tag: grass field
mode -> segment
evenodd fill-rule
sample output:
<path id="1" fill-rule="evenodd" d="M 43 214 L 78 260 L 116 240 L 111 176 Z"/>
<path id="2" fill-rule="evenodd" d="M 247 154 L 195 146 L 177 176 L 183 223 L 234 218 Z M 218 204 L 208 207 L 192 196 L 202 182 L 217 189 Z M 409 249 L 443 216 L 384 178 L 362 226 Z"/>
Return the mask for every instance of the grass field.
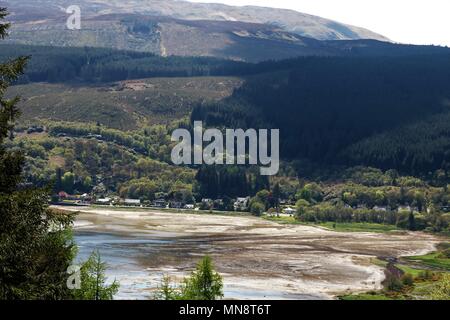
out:
<path id="1" fill-rule="evenodd" d="M 448 271 L 450 272 L 450 259 L 442 257 L 440 252 L 435 252 L 422 256 L 418 256 L 408 257 L 407 259 L 411 261 L 412 262 L 419 263 L 425 266 L 430 267 L 431 267 L 443 270 Z"/>
<path id="2" fill-rule="evenodd" d="M 373 293 L 364 293 L 366 294 L 354 295 L 349 295 L 341 297 L 340 300 L 350 301 L 361 300 L 396 300 L 392 298 L 382 294 Z"/>
<path id="3" fill-rule="evenodd" d="M 283 224 L 296 224 L 320 227 L 340 232 L 367 232 L 382 233 L 400 230 L 396 226 L 390 225 L 379 224 L 369 223 L 336 223 L 330 222 L 310 223 L 302 222 L 297 220 L 293 217 L 284 217 L 286 216 L 278 217 L 270 217 L 266 216 L 265 219 L 275 222 Z"/>
<path id="4" fill-rule="evenodd" d="M 413 279 L 413 284 L 404 286 L 401 290 L 395 291 L 390 291 L 386 288 L 382 291 L 359 294 L 352 294 L 339 297 L 342 300 L 429 300 L 432 291 L 433 291 L 442 275 L 450 273 L 450 259 L 442 257 L 442 252 L 448 247 L 448 243 L 444 243 L 438 246 L 438 251 L 426 255 L 401 258 L 399 263 L 394 265 L 405 274 L 411 275 Z M 382 266 L 383 261 L 378 259 L 374 259 L 373 263 Z"/>

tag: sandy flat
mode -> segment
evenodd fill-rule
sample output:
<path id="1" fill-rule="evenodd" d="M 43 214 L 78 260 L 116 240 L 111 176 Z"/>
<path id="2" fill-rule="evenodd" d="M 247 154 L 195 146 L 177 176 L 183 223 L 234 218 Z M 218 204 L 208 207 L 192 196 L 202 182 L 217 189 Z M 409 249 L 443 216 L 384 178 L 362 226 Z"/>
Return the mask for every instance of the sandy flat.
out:
<path id="1" fill-rule="evenodd" d="M 212 257 L 218 270 L 224 277 L 226 299 L 330 299 L 346 292 L 355 292 L 379 289 L 384 276 L 383 269 L 372 264 L 371 259 L 377 256 L 394 257 L 423 254 L 433 250 L 439 239 L 431 235 L 420 233 L 398 232 L 386 234 L 336 232 L 314 227 L 297 225 L 282 225 L 253 217 L 178 213 L 138 210 L 113 210 L 106 208 L 60 208 L 75 211 L 81 210 L 75 228 L 88 241 L 92 235 L 115 235 L 115 242 L 103 241 L 102 251 L 111 250 L 113 274 L 123 283 L 120 296 L 142 298 L 148 296 L 164 274 L 179 279 L 191 270 L 199 258 L 207 254 Z M 121 272 L 121 268 L 128 263 L 118 259 L 121 254 L 133 263 L 137 277 L 130 276 L 131 272 Z M 162 241 L 145 243 L 142 239 Z M 128 242 L 119 244 L 126 237 Z"/>

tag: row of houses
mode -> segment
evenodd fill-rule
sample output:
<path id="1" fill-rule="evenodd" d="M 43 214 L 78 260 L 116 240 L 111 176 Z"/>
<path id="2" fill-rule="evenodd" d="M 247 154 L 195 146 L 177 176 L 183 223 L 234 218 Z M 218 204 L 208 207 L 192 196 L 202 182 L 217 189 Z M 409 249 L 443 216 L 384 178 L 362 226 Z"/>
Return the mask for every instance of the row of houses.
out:
<path id="1" fill-rule="evenodd" d="M 396 211 L 401 212 L 419 212 L 419 208 L 415 206 L 405 205 L 400 205 L 396 210 Z M 371 208 L 371 210 L 373 210 L 379 212 L 385 212 L 392 211 L 392 209 L 386 206 L 375 206 Z M 346 206 L 347 208 L 356 209 L 362 209 L 360 210 L 370 209 L 369 207 L 368 207 L 364 205 L 359 205 L 355 207 L 354 207 L 347 205 Z"/>
<path id="2" fill-rule="evenodd" d="M 201 205 L 203 208 L 214 209 L 220 209 L 224 207 L 225 203 L 224 199 L 213 199 L 205 198 L 201 200 Z M 250 197 L 239 197 L 232 201 L 232 206 L 235 212 L 236 211 L 246 211 L 248 208 L 250 200 Z"/>
<path id="3" fill-rule="evenodd" d="M 194 204 L 185 203 L 178 201 L 171 201 L 164 199 L 157 199 L 153 201 L 142 201 L 139 199 L 122 199 L 119 197 L 110 197 L 92 198 L 89 194 L 77 195 L 70 195 L 63 191 L 58 193 L 58 202 L 71 202 L 77 204 L 81 204 L 108 205 L 113 206 L 117 205 L 121 206 L 140 207 L 169 208 L 193 210 L 203 207 L 209 209 L 214 209 L 218 210 L 223 207 L 224 201 L 223 199 L 202 199 L 202 200 L 198 207 Z M 239 197 L 233 201 L 233 207 L 235 211 L 247 211 L 251 197 Z"/>
<path id="4" fill-rule="evenodd" d="M 125 199 L 105 197 L 106 198 L 100 198 L 93 201 L 93 204 L 102 205 L 115 205 L 135 207 L 151 207 L 165 209 L 165 208 L 184 209 L 195 209 L 195 204 L 185 204 L 181 202 L 175 201 L 167 201 L 163 199 L 158 199 L 151 202 L 142 201 L 139 199 Z"/>

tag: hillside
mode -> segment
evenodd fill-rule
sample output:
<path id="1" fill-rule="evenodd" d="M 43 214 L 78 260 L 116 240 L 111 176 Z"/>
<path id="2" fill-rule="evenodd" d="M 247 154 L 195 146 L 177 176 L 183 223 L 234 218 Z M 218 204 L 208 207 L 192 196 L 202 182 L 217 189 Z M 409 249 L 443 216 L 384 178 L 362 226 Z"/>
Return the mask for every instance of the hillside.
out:
<path id="1" fill-rule="evenodd" d="M 188 1 L 166 0 L 154 0 L 150 1 L 138 0 L 124 2 L 117 0 L 82 0 L 77 3 L 88 16 L 96 16 L 106 14 L 139 14 L 172 18 L 190 21 L 199 21 L 203 20 L 229 22 L 244 22 L 258 24 L 273 25 L 284 31 L 290 32 L 302 36 L 323 40 L 336 40 L 367 39 L 388 40 L 385 37 L 363 28 L 347 25 L 319 17 L 306 14 L 291 10 L 249 6 L 241 7 L 207 3 L 192 3 Z M 2 0 L 0 3 L 4 3 L 13 9 L 13 18 L 18 21 L 30 20 L 30 16 L 40 19 L 57 16 L 61 12 L 60 8 L 66 8 L 74 3 L 67 0 Z"/>
<path id="2" fill-rule="evenodd" d="M 89 123 L 98 123 L 110 128 L 129 130 L 156 124 L 169 124 L 174 121 L 188 117 L 194 105 L 203 102 L 219 100 L 231 95 L 232 91 L 243 82 L 237 78 L 227 77 L 212 77 L 192 78 L 187 77 L 183 78 L 158 78 L 134 80 L 94 86 L 88 86 L 41 83 L 15 86 L 9 91 L 10 95 L 21 94 L 22 100 L 20 107 L 23 115 L 19 121 L 23 124 L 36 124 L 36 120 L 46 120 Z"/>
<path id="3" fill-rule="evenodd" d="M 0 62 L 5 61 L 19 55 L 32 57 L 26 69 L 25 75 L 20 78 L 19 83 L 38 82 L 49 82 L 54 83 L 65 82 L 100 83 L 155 77 L 229 76 L 242 76 L 287 69 L 295 67 L 296 59 L 289 59 L 281 61 L 275 61 L 271 60 L 256 64 L 208 57 L 183 57 L 177 56 L 163 57 L 150 53 L 90 47 L 77 48 L 7 44 L 0 44 Z M 320 49 L 324 52 L 328 52 L 326 56 L 357 57 L 398 57 L 422 55 L 427 56 L 440 56 L 449 54 L 450 49 L 445 47 L 407 45 L 395 44 L 373 40 L 333 41 L 317 41 L 309 38 L 310 43 L 319 43 Z M 261 48 L 262 55 L 270 51 Z M 310 52 L 312 57 L 318 55 Z M 241 54 L 247 54 L 243 50 Z"/>
<path id="4" fill-rule="evenodd" d="M 281 129 L 281 154 L 284 159 L 310 161 L 316 165 L 369 165 L 385 169 L 395 169 L 407 174 L 424 175 L 435 170 L 448 168 L 450 161 L 448 150 L 448 137 L 449 123 L 442 119 L 448 119 L 450 91 L 447 85 L 450 81 L 450 55 L 428 55 L 383 57 L 318 57 L 302 58 L 272 64 L 272 69 L 277 65 L 284 72 L 270 72 L 250 79 L 230 97 L 220 102 L 195 107 L 191 119 L 206 121 L 210 126 L 247 127 L 272 127 Z"/>
<path id="5" fill-rule="evenodd" d="M 48 46 L 83 47 L 88 46 L 147 52 L 165 56 L 175 55 L 184 56 L 206 56 L 255 62 L 271 59 L 281 59 L 309 55 L 329 55 L 334 53 L 319 40 L 366 39 L 388 40 L 381 36 L 363 29 L 349 26 L 321 18 L 303 14 L 289 10 L 254 7 L 235 7 L 213 4 L 202 4 L 183 1 L 128 1 L 126 5 L 119 1 L 101 1 L 85 0 L 78 3 L 82 9 L 82 29 L 74 31 L 67 30 L 65 24 L 68 15 L 61 9 L 73 4 L 65 0 L 50 1 L 42 0 L 0 1 L 0 6 L 8 7 L 11 12 L 10 18 L 14 23 L 8 41 L 14 43 Z"/>
<path id="6" fill-rule="evenodd" d="M 445 121 L 430 121 L 426 119 L 446 119 L 450 94 L 446 84 L 450 81 L 449 48 L 399 45 L 371 40 L 322 42 L 334 51 L 334 57 L 309 57 L 253 64 L 209 58 L 181 57 L 162 57 L 144 53 L 93 48 L 68 48 L 10 45 L 1 45 L 0 62 L 16 54 L 32 54 L 32 60 L 21 82 L 9 91 L 9 95 L 18 94 L 23 96 L 21 125 L 26 126 L 49 122 L 90 123 L 121 130 L 132 131 L 155 125 L 170 125 L 184 119 L 202 119 L 210 126 L 253 127 L 276 127 L 282 130 L 282 159 L 309 161 L 319 166 L 340 165 L 368 165 L 385 169 L 396 169 L 405 173 L 419 175 L 445 168 L 449 159 L 446 152 L 447 126 Z M 413 131 L 419 127 L 421 135 L 409 134 L 405 137 L 404 130 Z M 411 143 L 404 144 L 408 137 Z"/>

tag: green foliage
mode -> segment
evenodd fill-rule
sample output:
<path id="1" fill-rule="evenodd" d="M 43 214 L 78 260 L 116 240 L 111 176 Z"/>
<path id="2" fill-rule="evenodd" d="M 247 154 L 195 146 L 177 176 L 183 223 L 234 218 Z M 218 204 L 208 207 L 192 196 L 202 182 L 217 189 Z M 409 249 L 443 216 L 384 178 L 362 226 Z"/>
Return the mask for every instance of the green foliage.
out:
<path id="1" fill-rule="evenodd" d="M 24 156 L 22 150 L 5 150 L 5 139 L 10 135 L 19 114 L 16 105 L 19 99 L 17 97 L 9 100 L 4 98 L 5 92 L 9 85 L 16 80 L 23 71 L 28 58 L 20 57 L 0 65 L 0 299 L 64 299 L 70 296 L 66 284 L 66 272 L 74 256 L 74 246 L 70 231 L 70 227 L 73 221 L 73 216 L 50 210 L 47 205 L 49 190 L 45 189 L 29 188 L 22 184 L 22 172 L 24 164 Z M 9 24 L 0 23 L 0 38 L 4 38 Z M 0 21 L 2 22 L 6 14 L 5 9 L 0 9 Z"/>
<path id="2" fill-rule="evenodd" d="M 429 254 L 421 256 L 408 257 L 409 260 L 414 261 L 420 262 L 423 265 L 432 267 L 445 270 L 450 270 L 450 259 L 443 256 L 441 252 L 434 252 Z"/>
<path id="3" fill-rule="evenodd" d="M 154 299 L 157 300 L 181 300 L 181 295 L 178 288 L 171 284 L 171 278 L 168 276 L 164 276 L 161 282 L 160 287 L 159 285 L 156 292 L 154 295 Z"/>
<path id="4" fill-rule="evenodd" d="M 443 250 L 439 256 L 439 258 L 446 259 L 450 259 L 450 248 Z"/>
<path id="5" fill-rule="evenodd" d="M 192 272 L 190 276 L 184 279 L 184 280 L 180 288 L 170 284 L 170 278 L 167 276 L 164 277 L 155 295 L 155 299 L 160 300 L 216 300 L 223 297 L 223 281 L 221 276 L 214 270 L 214 266 L 212 260 L 209 256 L 205 256 L 196 266 L 196 270 Z"/>
<path id="6" fill-rule="evenodd" d="M 404 287 L 404 285 L 401 280 L 397 276 L 393 275 L 389 274 L 391 275 L 388 275 L 384 283 L 385 287 L 388 291 L 398 292 L 402 290 Z"/>
<path id="7" fill-rule="evenodd" d="M 253 198 L 254 199 L 251 199 L 249 207 L 251 213 L 257 216 L 259 216 L 265 211 L 265 207 L 264 203 L 263 203 L 258 200 Z"/>
<path id="8" fill-rule="evenodd" d="M 272 194 L 272 193 L 267 190 L 262 190 L 258 192 L 257 192 L 255 196 L 250 199 L 249 205 L 249 209 L 251 213 L 257 216 L 259 216 L 274 205 L 275 205 L 275 200 Z"/>
<path id="9" fill-rule="evenodd" d="M 404 286 L 412 286 L 414 283 L 414 279 L 412 275 L 408 273 L 404 274 L 401 278 L 401 281 Z"/>
<path id="10" fill-rule="evenodd" d="M 73 299 L 78 300 L 112 300 L 119 289 L 119 283 L 115 281 L 109 285 L 106 282 L 105 272 L 107 267 L 106 263 L 102 262 L 100 254 L 98 251 L 94 251 L 86 262 L 83 263 L 80 269 L 81 288 L 72 290 Z"/>
<path id="11" fill-rule="evenodd" d="M 431 293 L 431 298 L 434 300 L 450 300 L 450 274 L 444 274 L 437 284 L 433 289 Z"/>
<path id="12" fill-rule="evenodd" d="M 318 184 L 314 183 L 309 183 L 311 184 L 306 184 L 299 192 L 296 196 L 297 199 L 303 199 L 311 203 L 311 202 L 315 203 L 320 202 L 323 200 L 323 192 Z"/>
<path id="13" fill-rule="evenodd" d="M 428 270 L 424 270 L 418 273 L 420 274 L 417 277 L 418 280 L 427 281 L 433 279 L 435 275 L 434 274 L 432 271 Z"/>
<path id="14" fill-rule="evenodd" d="M 343 176 L 348 180 L 355 182 L 355 183 L 370 187 L 374 187 L 387 185 L 391 185 L 394 181 L 398 174 L 394 169 L 385 173 L 379 169 L 369 167 L 357 166 L 358 167 L 353 167 L 346 170 L 345 171 Z"/>
<path id="15" fill-rule="evenodd" d="M 170 149 L 168 145 L 161 148 L 164 144 L 168 143 L 166 138 L 169 128 L 165 126 L 151 127 L 145 130 L 136 132 L 127 132 L 84 124 L 53 123 L 49 125 L 51 137 L 46 133 L 37 136 L 21 135 L 7 145 L 10 150 L 17 150 L 22 149 L 26 151 L 26 156 L 25 176 L 28 182 L 38 186 L 45 185 L 52 181 L 55 183 L 54 192 L 65 191 L 69 194 L 91 192 L 94 187 L 102 186 L 106 188 L 106 192 L 114 192 L 126 197 L 152 200 L 154 192 L 163 192 L 175 195 L 188 192 L 192 193 L 192 185 L 194 181 L 194 171 L 188 168 L 173 166 L 165 162 L 170 156 Z M 37 148 L 45 150 L 43 155 L 31 156 L 28 150 L 33 150 Z M 88 138 L 88 134 L 100 134 L 103 139 Z M 153 153 L 150 158 L 147 153 Z M 159 148 L 158 152 L 151 151 Z"/>
<path id="16" fill-rule="evenodd" d="M 75 177 L 74 174 L 70 172 L 66 172 L 63 176 L 61 182 L 62 190 L 66 191 L 68 193 L 72 194 L 74 190 Z"/>
<path id="17" fill-rule="evenodd" d="M 304 213 L 305 215 L 306 210 L 310 205 L 310 204 L 307 200 L 303 199 L 301 199 L 296 202 L 297 216 L 298 217 L 300 218 Z"/>
<path id="18" fill-rule="evenodd" d="M 182 288 L 182 300 L 215 300 L 223 297 L 223 284 L 222 277 L 218 273 L 214 271 L 212 260 L 209 256 L 205 256 L 198 264 L 195 271 L 192 272 L 191 276 L 185 279 Z"/>

